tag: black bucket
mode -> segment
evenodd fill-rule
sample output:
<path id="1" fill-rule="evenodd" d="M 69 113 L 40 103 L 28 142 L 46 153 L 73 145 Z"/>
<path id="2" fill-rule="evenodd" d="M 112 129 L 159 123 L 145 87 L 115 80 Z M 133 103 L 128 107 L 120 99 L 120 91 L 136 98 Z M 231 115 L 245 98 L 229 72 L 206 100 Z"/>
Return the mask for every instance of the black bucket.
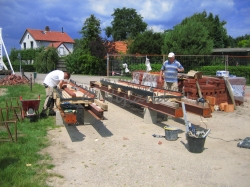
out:
<path id="1" fill-rule="evenodd" d="M 188 144 L 188 150 L 193 153 L 202 153 L 204 149 L 204 143 L 205 145 L 206 136 L 205 138 L 199 137 L 201 138 L 191 137 L 187 134 L 186 135 L 186 136 Z"/>
<path id="2" fill-rule="evenodd" d="M 165 139 L 167 140 L 174 141 L 178 139 L 178 130 L 180 130 L 174 127 L 168 127 L 166 126 L 164 127 L 165 131 Z"/>

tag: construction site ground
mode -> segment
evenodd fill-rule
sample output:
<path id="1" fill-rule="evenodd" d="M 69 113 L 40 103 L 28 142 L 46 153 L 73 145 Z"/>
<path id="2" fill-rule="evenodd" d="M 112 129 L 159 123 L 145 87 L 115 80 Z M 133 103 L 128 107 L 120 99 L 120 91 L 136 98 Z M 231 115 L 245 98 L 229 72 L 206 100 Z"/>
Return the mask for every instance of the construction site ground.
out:
<path id="1" fill-rule="evenodd" d="M 205 129 L 211 129 L 211 131 L 206 139 L 203 153 L 189 153 L 185 133 L 184 119 L 169 118 L 166 122 L 159 116 L 157 124 L 146 124 L 143 120 L 143 110 L 135 105 L 120 106 L 121 104 L 114 102 L 106 101 L 108 104 L 108 111 L 104 113 L 106 119 L 91 125 L 65 126 L 48 131 L 48 136 L 51 142 L 50 146 L 43 150 L 40 154 L 49 154 L 52 158 L 51 163 L 56 166 L 48 171 L 64 177 L 54 177 L 47 180 L 48 185 L 56 187 L 81 186 L 87 186 L 92 187 L 101 186 L 105 187 L 128 186 L 140 186 L 144 187 L 149 186 L 159 187 L 166 186 L 170 187 L 175 186 L 179 187 L 194 186 L 214 187 L 215 186 L 246 187 L 250 186 L 250 149 L 237 147 L 237 144 L 242 140 L 250 136 L 250 87 L 247 85 L 245 97 L 246 101 L 233 112 L 228 113 L 221 111 L 216 111 L 212 113 L 212 118 L 202 118 L 199 116 L 187 113 L 187 119 L 198 128 Z M 154 138 L 151 134 L 165 135 L 164 126 L 168 125 L 180 128 L 177 141 L 169 141 L 164 138 Z M 88 86 L 90 81 L 98 81 L 102 77 L 72 75 L 72 79 L 78 83 Z M 45 74 L 37 74 L 36 83 L 42 83 Z"/>

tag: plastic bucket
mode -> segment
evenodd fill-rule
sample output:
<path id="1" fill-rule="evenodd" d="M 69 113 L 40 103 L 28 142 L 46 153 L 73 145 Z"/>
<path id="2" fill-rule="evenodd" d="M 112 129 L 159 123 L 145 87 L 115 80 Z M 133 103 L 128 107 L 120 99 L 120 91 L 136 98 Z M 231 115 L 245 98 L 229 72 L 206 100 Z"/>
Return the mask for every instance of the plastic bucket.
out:
<path id="1" fill-rule="evenodd" d="M 168 127 L 166 126 L 164 127 L 165 131 L 165 139 L 168 140 L 173 141 L 177 140 L 178 136 L 178 130 L 180 130 L 174 127 Z"/>
<path id="2" fill-rule="evenodd" d="M 204 146 L 206 138 L 202 138 L 202 137 L 200 138 L 190 137 L 187 133 L 186 136 L 188 144 L 188 150 L 193 153 L 202 153 L 204 149 Z"/>

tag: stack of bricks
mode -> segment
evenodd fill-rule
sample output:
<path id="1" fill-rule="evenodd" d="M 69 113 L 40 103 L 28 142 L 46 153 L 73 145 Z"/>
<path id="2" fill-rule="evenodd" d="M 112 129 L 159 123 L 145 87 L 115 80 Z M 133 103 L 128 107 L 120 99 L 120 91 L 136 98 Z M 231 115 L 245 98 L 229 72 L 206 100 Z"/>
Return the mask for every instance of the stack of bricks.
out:
<path id="1" fill-rule="evenodd" d="M 213 109 L 214 105 L 219 105 L 226 102 L 231 104 L 232 102 L 229 96 L 226 85 L 224 79 L 222 79 L 214 77 L 204 77 L 202 78 L 197 80 L 199 84 L 202 96 L 204 98 L 210 101 L 211 102 L 212 100 L 211 108 L 213 112 Z M 196 79 L 192 78 L 186 78 L 188 79 L 184 80 L 184 94 L 187 98 L 197 100 L 199 97 L 198 91 L 196 83 Z"/>
<path id="2" fill-rule="evenodd" d="M 196 79 L 190 78 L 186 79 L 185 79 L 183 84 L 184 86 L 184 93 L 187 98 L 197 100 L 199 98 L 198 91 L 196 84 Z M 202 95 L 205 94 L 209 93 L 214 92 L 214 88 L 209 87 L 211 86 L 206 87 L 206 82 L 207 80 L 203 78 L 197 80 L 199 84 L 201 89 Z M 206 89 L 207 88 L 209 89 Z"/>
<path id="3" fill-rule="evenodd" d="M 216 97 L 216 103 L 214 104 L 219 105 L 220 103 L 229 102 L 231 102 L 231 100 L 229 101 L 229 93 L 228 93 L 226 85 L 224 79 L 216 78 L 211 78 L 213 77 L 209 78 L 208 77 L 208 81 L 207 83 L 211 85 L 214 85 L 215 87 L 214 97 Z"/>

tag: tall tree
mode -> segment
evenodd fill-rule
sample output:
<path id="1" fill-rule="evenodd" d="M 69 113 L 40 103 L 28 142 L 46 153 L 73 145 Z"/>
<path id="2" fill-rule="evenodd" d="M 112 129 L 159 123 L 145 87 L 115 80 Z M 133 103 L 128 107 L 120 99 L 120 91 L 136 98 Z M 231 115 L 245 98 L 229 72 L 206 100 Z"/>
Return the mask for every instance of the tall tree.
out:
<path id="1" fill-rule="evenodd" d="M 100 35 L 101 31 L 100 24 L 100 20 L 98 19 L 92 14 L 89 18 L 86 19 L 82 28 L 80 32 L 82 35 L 82 39 L 87 39 L 89 41 L 93 40 Z"/>
<path id="2" fill-rule="evenodd" d="M 136 10 L 131 8 L 127 8 L 123 7 L 125 8 L 119 9 L 120 8 L 114 9 L 114 13 L 111 15 L 115 19 L 111 22 L 112 26 L 107 27 L 104 29 L 106 34 L 108 38 L 112 36 L 112 37 L 114 41 L 125 40 L 129 38 L 133 39 L 134 38 L 140 33 L 144 32 L 145 31 L 147 27 L 147 23 L 143 22 L 143 17 L 137 14 Z"/>
<path id="3" fill-rule="evenodd" d="M 222 48 L 224 47 L 223 38 L 224 40 L 223 35 L 223 27 L 221 27 L 221 25 L 218 15 L 216 15 L 214 19 L 213 26 L 213 31 L 212 35 L 214 40 L 214 48 Z"/>
<path id="4" fill-rule="evenodd" d="M 227 30 L 223 27 L 227 24 L 226 23 L 225 21 L 220 21 L 219 16 L 217 15 L 214 17 L 212 13 L 209 13 L 208 17 L 206 11 L 201 12 L 203 13 L 195 13 L 193 16 L 185 18 L 181 23 L 181 25 L 185 24 L 188 20 L 194 20 L 198 22 L 201 22 L 204 27 L 208 30 L 209 34 L 209 38 L 211 38 L 212 39 L 214 44 L 213 48 L 221 48 L 229 46 L 229 38 L 227 34 Z"/>
<path id="5" fill-rule="evenodd" d="M 78 33 L 82 33 L 82 38 L 78 40 L 75 40 L 76 42 L 73 53 L 67 56 L 66 59 L 66 64 L 67 68 L 70 72 L 74 72 L 78 74 L 99 75 L 102 73 L 100 72 L 105 72 L 106 67 L 106 63 L 104 62 L 104 58 L 107 53 L 108 48 L 107 41 L 100 36 L 101 32 L 100 24 L 100 20 L 98 19 L 93 15 L 90 16 L 90 17 L 86 19 L 83 26 L 81 31 Z"/>
<path id="6" fill-rule="evenodd" d="M 57 49 L 53 47 L 48 47 L 40 52 L 36 57 L 36 59 L 34 65 L 36 69 L 37 72 L 43 73 L 47 73 L 51 71 L 56 69 L 56 66 L 58 62 L 59 58 L 57 51 Z"/>
<path id="7" fill-rule="evenodd" d="M 190 19 L 191 20 L 186 20 L 185 24 L 175 26 L 173 30 L 173 31 L 168 32 L 164 33 L 164 43 L 162 49 L 162 54 L 166 54 L 172 51 L 176 53 L 176 54 L 187 55 L 194 54 L 192 55 L 206 54 L 210 54 L 212 50 L 213 46 L 213 41 L 209 37 L 209 33 L 205 26 L 200 22 L 199 21 Z"/>
<path id="8" fill-rule="evenodd" d="M 144 32 L 137 35 L 133 41 L 128 45 L 128 52 L 131 54 L 139 53 L 142 54 L 161 54 L 161 47 L 163 44 L 163 34 L 161 33 L 155 33 L 151 30 L 148 30 Z"/>

